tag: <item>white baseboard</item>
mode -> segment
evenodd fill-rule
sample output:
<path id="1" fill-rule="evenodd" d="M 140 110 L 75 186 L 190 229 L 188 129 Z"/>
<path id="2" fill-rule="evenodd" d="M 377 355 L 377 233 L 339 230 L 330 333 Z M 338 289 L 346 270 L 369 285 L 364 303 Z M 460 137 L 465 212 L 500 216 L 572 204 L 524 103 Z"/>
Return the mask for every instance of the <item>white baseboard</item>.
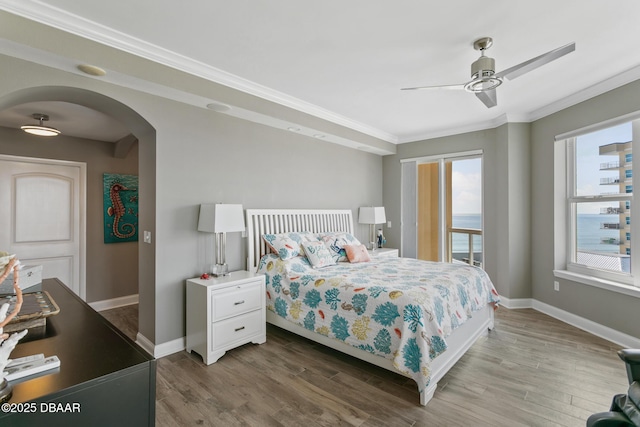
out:
<path id="1" fill-rule="evenodd" d="M 136 336 L 136 343 L 149 353 L 155 357 L 154 353 L 154 349 L 155 345 L 143 335 L 139 332 L 138 332 Z"/>
<path id="2" fill-rule="evenodd" d="M 159 358 L 185 350 L 186 346 L 186 337 L 182 337 L 168 342 L 157 345 L 153 343 L 142 334 L 138 332 L 136 336 L 136 343 L 156 358 Z"/>
<path id="3" fill-rule="evenodd" d="M 500 304 L 509 309 L 514 309 L 533 308 L 533 299 L 529 298 L 510 299 L 500 296 Z"/>
<path id="4" fill-rule="evenodd" d="M 133 295 L 125 296 L 112 299 L 93 302 L 88 304 L 95 310 L 98 311 L 102 311 L 106 310 L 125 306 L 129 305 L 138 304 L 139 300 L 139 294 L 135 294 Z"/>
<path id="5" fill-rule="evenodd" d="M 626 348 L 640 348 L 640 339 L 584 318 L 533 299 L 533 307 L 534 309 L 585 331 Z"/>
<path id="6" fill-rule="evenodd" d="M 640 348 L 640 339 L 630 335 L 622 333 L 616 330 L 584 318 L 550 305 L 531 298 L 510 299 L 501 296 L 501 305 L 509 309 L 514 309 L 531 308 L 555 318 L 563 322 L 571 325 L 626 348 Z"/>

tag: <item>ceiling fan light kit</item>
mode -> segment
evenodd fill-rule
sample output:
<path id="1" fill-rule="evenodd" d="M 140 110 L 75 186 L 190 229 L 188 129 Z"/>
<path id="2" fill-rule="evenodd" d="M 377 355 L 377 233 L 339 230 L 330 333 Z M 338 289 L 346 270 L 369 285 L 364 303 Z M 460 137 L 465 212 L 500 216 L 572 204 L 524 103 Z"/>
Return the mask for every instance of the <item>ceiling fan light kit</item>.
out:
<path id="1" fill-rule="evenodd" d="M 485 55 L 485 51 L 493 45 L 493 41 L 491 37 L 484 37 L 474 41 L 473 45 L 474 49 L 480 51 L 481 55 L 471 66 L 471 81 L 460 85 L 451 85 L 429 86 L 402 88 L 402 90 L 445 89 L 463 89 L 468 92 L 474 93 L 485 105 L 486 107 L 491 108 L 497 105 L 497 97 L 495 89 L 499 86 L 506 80 L 512 80 L 524 74 L 561 57 L 575 50 L 575 43 L 573 42 L 526 61 L 501 72 L 495 74 L 495 60 Z"/>
<path id="2" fill-rule="evenodd" d="M 40 121 L 38 125 L 29 125 L 29 124 L 21 126 L 21 129 L 25 132 L 33 135 L 49 137 L 56 136 L 62 133 L 57 129 L 44 125 L 44 121 L 49 121 L 49 115 L 39 113 L 35 113 L 31 116 L 35 119 Z"/>

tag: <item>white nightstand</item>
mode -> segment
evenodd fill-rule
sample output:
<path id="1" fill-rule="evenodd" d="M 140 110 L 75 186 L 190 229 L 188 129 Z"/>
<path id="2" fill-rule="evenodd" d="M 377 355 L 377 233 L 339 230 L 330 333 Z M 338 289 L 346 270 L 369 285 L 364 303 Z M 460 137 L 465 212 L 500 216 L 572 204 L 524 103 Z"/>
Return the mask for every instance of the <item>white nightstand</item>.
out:
<path id="1" fill-rule="evenodd" d="M 399 250 L 394 248 L 377 248 L 374 250 L 368 249 L 369 256 L 372 258 L 385 257 L 398 257 L 399 255 Z"/>
<path id="2" fill-rule="evenodd" d="M 251 273 L 246 271 L 235 271 L 226 276 L 205 280 L 197 278 L 187 280 L 186 287 L 186 350 L 190 352 L 194 351 L 201 355 L 205 364 L 209 365 L 215 362 L 229 350 L 249 342 L 260 344 L 266 342 L 265 275 Z"/>

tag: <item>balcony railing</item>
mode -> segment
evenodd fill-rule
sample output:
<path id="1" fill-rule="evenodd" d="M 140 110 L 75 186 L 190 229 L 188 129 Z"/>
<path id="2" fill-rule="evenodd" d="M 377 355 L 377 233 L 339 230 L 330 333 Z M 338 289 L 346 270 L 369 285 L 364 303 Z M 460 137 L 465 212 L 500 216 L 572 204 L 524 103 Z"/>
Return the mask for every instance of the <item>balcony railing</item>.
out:
<path id="1" fill-rule="evenodd" d="M 473 236 L 482 236 L 482 230 L 478 229 L 462 228 L 448 228 L 448 245 L 449 251 L 447 257 L 448 262 L 453 262 L 453 233 L 468 234 L 468 256 L 461 259 L 468 264 L 482 267 L 482 260 L 475 260 L 473 240 Z"/>
<path id="2" fill-rule="evenodd" d="M 601 238 L 601 244 L 616 245 L 620 245 L 621 243 L 620 239 L 618 238 L 609 238 L 605 237 Z"/>
<path id="3" fill-rule="evenodd" d="M 601 229 L 614 229 L 618 230 L 623 228 L 620 223 L 601 223 Z"/>
<path id="4" fill-rule="evenodd" d="M 620 167 L 620 163 L 621 162 L 618 161 L 614 162 L 600 163 L 600 170 L 603 170 L 616 169 Z"/>
<path id="5" fill-rule="evenodd" d="M 624 211 L 624 209 L 619 207 L 605 207 L 600 209 L 600 214 L 610 215 L 615 214 L 622 214 Z"/>
<path id="6" fill-rule="evenodd" d="M 620 183 L 620 179 L 617 177 L 609 177 L 605 178 L 600 178 L 600 185 L 607 185 L 618 184 Z"/>

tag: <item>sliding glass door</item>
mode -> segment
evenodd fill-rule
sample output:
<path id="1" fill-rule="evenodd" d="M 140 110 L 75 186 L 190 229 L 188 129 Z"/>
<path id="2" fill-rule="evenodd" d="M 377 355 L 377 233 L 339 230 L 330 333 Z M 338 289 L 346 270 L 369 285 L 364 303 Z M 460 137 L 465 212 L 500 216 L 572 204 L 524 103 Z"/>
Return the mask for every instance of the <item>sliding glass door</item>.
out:
<path id="1" fill-rule="evenodd" d="M 482 246 L 482 152 L 468 152 L 448 155 L 405 160 L 402 165 L 402 256 L 432 261 L 461 262 L 481 266 L 483 261 Z"/>

